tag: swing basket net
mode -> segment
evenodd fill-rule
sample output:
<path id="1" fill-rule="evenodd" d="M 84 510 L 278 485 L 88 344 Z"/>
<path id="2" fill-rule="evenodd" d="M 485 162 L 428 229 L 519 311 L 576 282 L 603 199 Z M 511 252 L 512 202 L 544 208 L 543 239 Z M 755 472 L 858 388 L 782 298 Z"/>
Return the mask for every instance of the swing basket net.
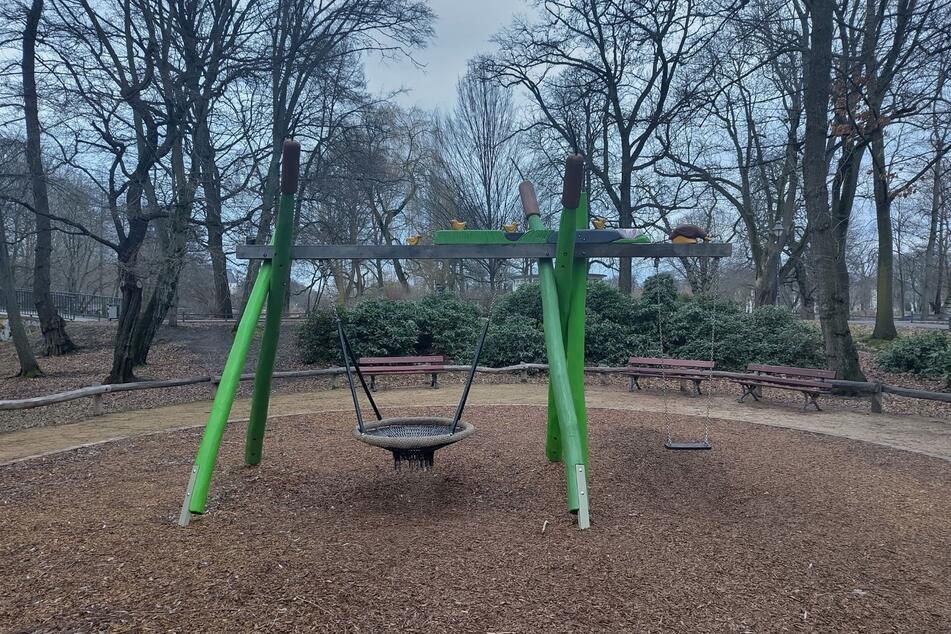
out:
<path id="1" fill-rule="evenodd" d="M 399 469 L 405 465 L 411 468 L 425 470 L 432 467 L 436 450 L 464 439 L 476 431 L 475 427 L 463 421 L 459 421 L 454 432 L 450 434 L 453 423 L 452 419 L 439 417 L 402 417 L 382 419 L 378 421 L 365 423 L 362 433 L 358 427 L 353 430 L 353 437 L 367 444 L 389 450 L 393 455 L 395 468 Z"/>

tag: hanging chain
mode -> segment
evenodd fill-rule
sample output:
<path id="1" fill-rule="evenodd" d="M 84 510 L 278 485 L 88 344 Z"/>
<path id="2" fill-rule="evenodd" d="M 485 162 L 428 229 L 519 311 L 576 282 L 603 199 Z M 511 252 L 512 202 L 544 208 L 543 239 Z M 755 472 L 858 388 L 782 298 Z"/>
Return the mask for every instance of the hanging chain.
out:
<path id="1" fill-rule="evenodd" d="M 672 442 L 672 431 L 669 411 L 668 390 L 668 382 L 666 372 L 666 367 L 661 365 L 662 390 L 663 410 L 663 423 L 665 428 L 667 443 Z M 656 298 L 656 305 L 658 329 L 658 335 L 660 347 L 660 355 L 664 356 L 665 352 L 661 296 L 659 292 Z M 654 273 L 655 279 L 659 274 L 659 270 L 660 262 L 659 258 L 654 258 Z"/>
<path id="2" fill-rule="evenodd" d="M 719 296 L 720 276 L 720 258 L 711 258 L 708 263 L 713 267 L 712 278 L 712 288 L 710 292 L 712 303 L 712 313 L 711 318 L 709 359 L 711 366 L 708 370 L 708 384 L 712 381 L 714 368 L 716 344 L 718 313 L 717 308 L 717 304 Z M 709 444 L 709 436 L 711 416 L 712 398 L 708 391 L 706 399 L 706 409 L 704 419 L 704 442 Z"/>

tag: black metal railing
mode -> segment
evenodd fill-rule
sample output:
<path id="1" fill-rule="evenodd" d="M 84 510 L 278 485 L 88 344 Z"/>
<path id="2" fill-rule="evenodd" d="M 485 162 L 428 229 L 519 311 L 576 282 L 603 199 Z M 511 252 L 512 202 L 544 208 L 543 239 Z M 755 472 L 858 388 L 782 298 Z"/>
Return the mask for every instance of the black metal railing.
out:
<path id="1" fill-rule="evenodd" d="M 103 320 L 116 317 L 120 301 L 119 297 L 111 297 L 82 293 L 74 293 L 58 291 L 52 291 L 50 295 L 57 312 L 65 319 L 73 320 L 80 319 L 90 319 Z M 34 296 L 32 289 L 15 289 L 18 308 L 23 315 L 36 315 Z M 0 310 L 6 310 L 5 299 L 0 295 Z"/>

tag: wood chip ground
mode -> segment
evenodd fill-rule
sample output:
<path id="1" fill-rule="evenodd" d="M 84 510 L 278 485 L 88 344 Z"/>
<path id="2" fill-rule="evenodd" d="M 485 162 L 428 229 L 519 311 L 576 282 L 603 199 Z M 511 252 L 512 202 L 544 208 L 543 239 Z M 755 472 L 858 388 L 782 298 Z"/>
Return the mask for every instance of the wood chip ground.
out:
<path id="1" fill-rule="evenodd" d="M 352 418 L 338 414 L 272 420 L 261 467 L 242 467 L 243 428 L 227 430 L 207 513 L 185 530 L 174 525 L 199 435 L 192 431 L 133 439 L 0 468 L 0 632 L 240 631 L 412 632 L 951 632 L 951 462 L 828 436 L 729 422 L 713 424 L 713 452 L 665 452 L 662 416 L 603 410 L 591 411 L 592 530 L 578 531 L 565 509 L 563 467 L 544 458 L 545 413 L 541 407 L 471 407 L 465 416 L 480 429 L 473 438 L 438 452 L 432 472 L 394 472 L 389 455 L 351 439 Z M 684 435 L 699 433 L 695 419 L 674 421 Z M 452 408 L 430 408 L 427 413 L 446 415 Z"/>

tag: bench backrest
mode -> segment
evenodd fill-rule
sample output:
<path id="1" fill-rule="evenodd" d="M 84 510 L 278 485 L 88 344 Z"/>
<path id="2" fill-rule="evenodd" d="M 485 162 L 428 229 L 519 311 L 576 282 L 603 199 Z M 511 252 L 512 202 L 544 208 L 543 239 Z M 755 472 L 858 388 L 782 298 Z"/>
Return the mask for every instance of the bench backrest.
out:
<path id="1" fill-rule="evenodd" d="M 835 371 L 823 369 L 781 366 L 750 363 L 747 367 L 747 371 L 766 374 L 783 375 L 791 377 L 806 377 L 821 380 L 831 379 L 835 378 Z"/>
<path id="2" fill-rule="evenodd" d="M 641 357 L 630 357 L 628 361 L 628 366 L 650 366 L 676 368 L 695 369 L 713 369 L 715 362 L 708 360 L 697 360 Z"/>
<path id="3" fill-rule="evenodd" d="M 400 366 L 423 365 L 441 365 L 445 363 L 446 356 L 440 355 L 433 355 L 431 356 L 382 357 L 361 357 L 358 363 L 362 366 L 366 365 L 379 366 Z"/>

